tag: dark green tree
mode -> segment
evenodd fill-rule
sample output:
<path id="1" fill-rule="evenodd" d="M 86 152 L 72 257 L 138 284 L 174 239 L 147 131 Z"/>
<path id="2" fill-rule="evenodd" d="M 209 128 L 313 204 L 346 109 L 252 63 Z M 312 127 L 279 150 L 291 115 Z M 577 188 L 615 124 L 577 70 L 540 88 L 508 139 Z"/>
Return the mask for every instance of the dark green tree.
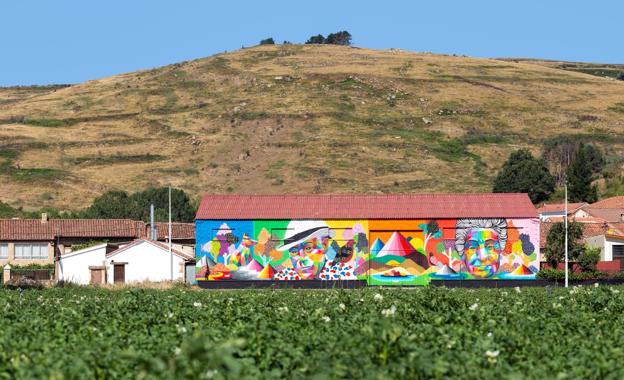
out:
<path id="1" fill-rule="evenodd" d="M 585 145 L 581 144 L 578 151 L 566 172 L 568 187 L 568 195 L 571 202 L 586 202 L 591 203 L 597 201 L 597 187 L 592 185 L 593 176 L 592 163 L 589 159 Z"/>
<path id="2" fill-rule="evenodd" d="M 153 203 L 155 207 L 155 219 L 159 222 L 164 222 L 168 220 L 168 188 L 153 188 L 130 195 L 123 191 L 109 191 L 96 198 L 91 206 L 84 211 L 81 216 L 87 218 L 120 219 L 128 219 L 149 221 L 150 217 L 150 204 Z M 179 189 L 172 189 L 172 221 L 181 222 L 193 222 L 195 214 L 195 205 L 184 191 Z"/>
<path id="3" fill-rule="evenodd" d="M 305 43 L 306 44 L 324 44 L 325 42 L 325 37 L 321 34 L 319 34 L 315 36 L 311 36 Z"/>
<path id="4" fill-rule="evenodd" d="M 616 78 L 616 79 L 621 80 L 623 80 L 624 82 L 624 71 L 619 73 L 618 74 Z"/>
<path id="5" fill-rule="evenodd" d="M 346 31 L 339 31 L 341 32 L 332 33 L 328 35 L 325 41 L 326 44 L 343 45 L 347 46 L 351 44 L 351 39 L 352 37 L 350 33 Z"/>
<path id="6" fill-rule="evenodd" d="M 130 198 L 127 192 L 114 190 L 113 191 L 109 191 L 96 198 L 91 205 L 83 212 L 83 217 L 88 218 L 116 219 L 133 218 L 134 215 Z"/>
<path id="7" fill-rule="evenodd" d="M 547 236 L 547 241 L 544 251 L 545 257 L 550 266 L 555 269 L 558 267 L 559 263 L 565 260 L 565 226 L 563 222 L 558 222 L 552 224 Z M 582 226 L 579 222 L 571 221 L 568 224 L 568 254 L 569 260 L 575 260 L 584 252 L 584 246 L 582 243 L 583 233 Z"/>
<path id="8" fill-rule="evenodd" d="M 274 45 L 275 43 L 273 38 L 271 37 L 264 39 L 260 41 L 260 45 Z"/>
<path id="9" fill-rule="evenodd" d="M 164 187 L 160 188 L 151 188 L 144 191 L 135 193 L 131 196 L 134 212 L 134 219 L 148 221 L 150 216 L 149 214 L 150 204 L 153 203 L 155 208 L 155 215 L 156 221 L 163 222 L 168 220 L 168 188 Z M 172 220 L 182 222 L 193 222 L 195 215 L 195 207 L 189 197 L 183 190 L 171 188 L 171 198 Z"/>
<path id="10" fill-rule="evenodd" d="M 493 192 L 498 193 L 509 193 L 514 192 L 527 193 L 533 203 L 538 203 L 547 199 L 554 190 L 555 181 L 552 175 L 549 173 L 542 160 L 534 158 L 530 151 L 526 149 L 522 149 L 512 153 L 499 172 L 494 182 Z"/>

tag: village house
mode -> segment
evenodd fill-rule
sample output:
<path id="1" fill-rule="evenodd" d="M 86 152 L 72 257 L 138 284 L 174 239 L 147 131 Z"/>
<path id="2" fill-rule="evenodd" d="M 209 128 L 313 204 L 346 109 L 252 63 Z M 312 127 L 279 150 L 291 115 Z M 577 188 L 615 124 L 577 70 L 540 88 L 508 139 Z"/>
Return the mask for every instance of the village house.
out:
<path id="1" fill-rule="evenodd" d="M 601 248 L 601 257 L 598 269 L 616 272 L 622 269 L 621 263 L 624 258 L 624 196 L 615 196 L 591 204 L 585 203 L 568 203 L 568 220 L 581 223 L 583 231 L 583 240 L 588 246 Z M 544 249 L 547 242 L 547 236 L 553 223 L 562 222 L 565 215 L 565 204 L 545 204 L 538 208 L 539 217 L 541 221 L 541 240 Z"/>
<path id="2" fill-rule="evenodd" d="M 20 267 L 32 264 L 54 266 L 57 278 L 67 280 L 69 276 L 77 277 L 79 283 L 91 282 L 91 275 L 89 267 L 93 267 L 95 276 L 104 264 L 106 255 L 138 240 L 150 238 L 150 223 L 125 219 L 51 219 L 43 213 L 41 219 L 0 219 L 0 265 L 4 266 Z M 194 256 L 194 223 L 172 223 L 172 251 L 186 258 Z M 167 223 L 155 223 L 155 245 L 167 241 L 169 232 Z M 103 271 L 101 281 L 106 281 L 106 271 Z M 66 264 L 65 268 L 60 264 Z M 82 267 L 83 262 L 86 266 Z"/>

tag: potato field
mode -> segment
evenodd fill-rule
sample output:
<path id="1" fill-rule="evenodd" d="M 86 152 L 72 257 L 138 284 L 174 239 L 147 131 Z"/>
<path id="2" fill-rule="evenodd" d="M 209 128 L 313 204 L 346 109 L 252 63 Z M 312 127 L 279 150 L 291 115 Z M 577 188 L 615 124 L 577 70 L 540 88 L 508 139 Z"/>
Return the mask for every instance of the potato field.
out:
<path id="1" fill-rule="evenodd" d="M 0 290 L 0 377 L 24 379 L 41 378 L 61 379 L 110 378 L 220 379 L 337 378 L 393 379 L 406 378 L 486 378 L 539 379 L 624 378 L 624 287 L 591 286 L 569 288 L 518 288 L 477 290 L 436 288 L 336 290 L 253 290 L 203 291 L 189 288 L 112 290 L 74 287 L 39 290 Z"/>

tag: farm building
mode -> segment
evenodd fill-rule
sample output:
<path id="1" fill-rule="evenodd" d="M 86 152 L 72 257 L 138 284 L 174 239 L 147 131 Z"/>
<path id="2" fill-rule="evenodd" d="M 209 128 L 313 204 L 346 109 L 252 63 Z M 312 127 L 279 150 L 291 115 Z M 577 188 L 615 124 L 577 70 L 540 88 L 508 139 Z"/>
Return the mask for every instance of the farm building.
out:
<path id="1" fill-rule="evenodd" d="M 291 195 L 281 196 L 259 195 L 206 195 L 202 200 L 196 216 L 196 278 L 200 285 L 209 286 L 214 281 L 320 281 L 331 280 L 360 281 L 372 285 L 425 285 L 434 279 L 534 279 L 540 263 L 540 222 L 535 208 L 526 194 L 408 194 L 402 195 Z"/>

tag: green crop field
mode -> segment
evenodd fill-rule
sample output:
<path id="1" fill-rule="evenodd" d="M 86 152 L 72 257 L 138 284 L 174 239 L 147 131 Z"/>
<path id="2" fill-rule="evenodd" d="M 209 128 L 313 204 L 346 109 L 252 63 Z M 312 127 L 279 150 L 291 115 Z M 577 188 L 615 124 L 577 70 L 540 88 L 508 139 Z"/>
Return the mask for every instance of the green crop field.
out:
<path id="1" fill-rule="evenodd" d="M 0 290 L 0 378 L 41 378 L 64 379 L 104 378 L 187 378 L 191 379 L 300 378 L 372 378 L 376 379 L 407 378 L 562 378 L 624 378 L 624 287 L 601 287 L 575 288 L 519 288 L 480 290 L 435 288 L 338 290 L 274 290 L 202 291 L 188 288 L 111 290 L 87 288 L 56 288 L 44 290 Z"/>

